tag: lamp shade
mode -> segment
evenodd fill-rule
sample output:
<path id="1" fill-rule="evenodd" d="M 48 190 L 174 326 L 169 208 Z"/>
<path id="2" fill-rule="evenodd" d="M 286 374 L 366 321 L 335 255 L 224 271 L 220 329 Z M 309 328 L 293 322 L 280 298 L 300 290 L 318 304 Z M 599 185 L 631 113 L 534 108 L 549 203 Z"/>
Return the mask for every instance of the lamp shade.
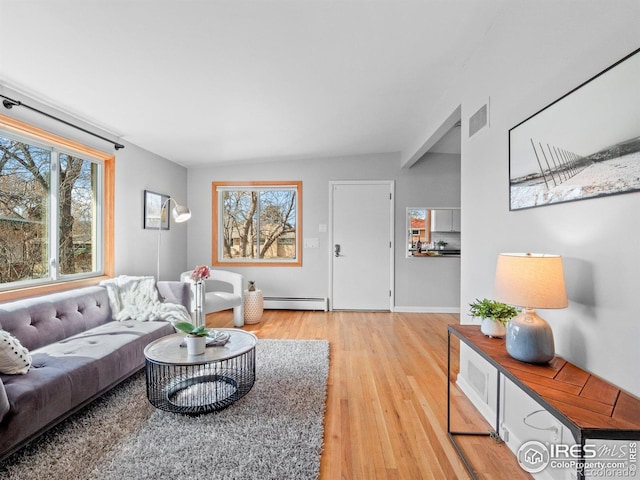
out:
<path id="1" fill-rule="evenodd" d="M 496 270 L 494 294 L 497 300 L 512 305 L 529 308 L 536 308 L 551 309 L 564 308 L 568 306 L 563 272 L 562 257 L 557 255 L 522 253 L 505 253 L 499 255 Z"/>
<path id="2" fill-rule="evenodd" d="M 185 206 L 176 204 L 172 212 L 172 216 L 177 223 L 181 223 L 186 221 L 191 218 L 191 213 L 189 208 Z"/>
<path id="3" fill-rule="evenodd" d="M 172 211 L 172 216 L 176 223 L 182 223 L 188 221 L 191 217 L 191 212 L 189 208 L 185 206 L 178 204 L 172 197 L 168 197 L 162 205 L 161 210 L 162 211 L 173 201 L 175 206 Z M 161 239 L 162 225 L 159 221 L 158 228 L 158 238 L 157 259 L 157 263 L 156 280 L 160 280 L 160 273 Z"/>

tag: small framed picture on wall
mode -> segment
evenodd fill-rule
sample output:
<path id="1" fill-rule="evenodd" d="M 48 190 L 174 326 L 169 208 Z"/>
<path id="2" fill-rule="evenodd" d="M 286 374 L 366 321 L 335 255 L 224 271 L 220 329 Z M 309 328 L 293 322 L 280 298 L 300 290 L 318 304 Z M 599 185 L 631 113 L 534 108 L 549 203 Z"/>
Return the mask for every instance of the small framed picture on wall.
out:
<path id="1" fill-rule="evenodd" d="M 144 229 L 169 230 L 170 226 L 168 209 L 169 205 L 167 201 L 170 197 L 166 195 L 146 190 L 144 192 L 144 214 L 143 227 Z"/>

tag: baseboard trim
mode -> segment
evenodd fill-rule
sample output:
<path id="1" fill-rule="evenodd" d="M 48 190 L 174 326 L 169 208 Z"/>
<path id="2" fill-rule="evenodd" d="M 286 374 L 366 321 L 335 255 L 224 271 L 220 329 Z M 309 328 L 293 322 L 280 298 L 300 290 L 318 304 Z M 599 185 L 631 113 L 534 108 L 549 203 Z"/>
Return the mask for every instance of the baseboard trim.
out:
<path id="1" fill-rule="evenodd" d="M 393 310 L 394 312 L 403 313 L 445 313 L 460 314 L 460 307 L 440 307 L 436 306 L 432 307 L 416 306 L 395 306 Z"/>
<path id="2" fill-rule="evenodd" d="M 326 297 L 307 297 L 303 298 L 291 297 L 268 297 L 264 297 L 264 309 L 291 310 L 306 310 L 327 311 L 328 309 Z"/>

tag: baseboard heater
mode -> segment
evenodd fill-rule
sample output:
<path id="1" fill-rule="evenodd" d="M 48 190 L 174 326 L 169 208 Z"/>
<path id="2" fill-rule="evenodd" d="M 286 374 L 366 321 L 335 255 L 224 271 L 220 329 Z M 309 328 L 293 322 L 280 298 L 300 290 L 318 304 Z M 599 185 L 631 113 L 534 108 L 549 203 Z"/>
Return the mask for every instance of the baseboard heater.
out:
<path id="1" fill-rule="evenodd" d="M 328 311 L 328 302 L 326 297 L 311 297 L 305 298 L 283 297 L 267 297 L 264 298 L 264 309 L 297 310 L 315 310 Z"/>

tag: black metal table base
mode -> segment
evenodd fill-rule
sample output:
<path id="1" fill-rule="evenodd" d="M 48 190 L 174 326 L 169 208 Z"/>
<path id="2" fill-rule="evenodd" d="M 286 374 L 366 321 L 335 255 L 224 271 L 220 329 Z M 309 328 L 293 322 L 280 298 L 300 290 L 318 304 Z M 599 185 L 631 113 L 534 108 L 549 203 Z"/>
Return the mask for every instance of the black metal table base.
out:
<path id="1" fill-rule="evenodd" d="M 244 396 L 251 390 L 255 381 L 255 351 L 253 349 L 237 357 L 213 363 L 190 365 L 177 365 L 157 363 L 147 359 L 146 364 L 147 396 L 151 404 L 160 409 L 171 412 L 192 415 L 197 415 L 217 411 L 225 408 Z"/>
<path id="2" fill-rule="evenodd" d="M 470 475 L 475 480 L 478 478 L 471 464 L 456 439 L 456 436 L 484 436 L 492 438 L 497 442 L 501 442 L 499 435 L 500 401 L 499 403 L 501 386 L 500 383 L 500 373 L 497 377 L 497 391 L 496 396 L 497 402 L 495 428 L 493 431 L 474 432 L 460 432 L 451 430 L 451 396 L 450 392 L 451 388 L 451 332 L 448 330 L 448 344 L 447 367 L 447 432 L 449 438 Z"/>

